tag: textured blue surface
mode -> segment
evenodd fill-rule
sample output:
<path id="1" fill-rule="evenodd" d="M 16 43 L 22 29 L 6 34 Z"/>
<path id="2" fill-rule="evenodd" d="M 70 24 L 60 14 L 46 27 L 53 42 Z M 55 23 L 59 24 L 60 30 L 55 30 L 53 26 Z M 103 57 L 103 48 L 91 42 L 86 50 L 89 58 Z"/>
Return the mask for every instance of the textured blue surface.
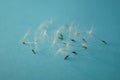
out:
<path id="1" fill-rule="evenodd" d="M 0 80 L 120 80 L 120 1 L 118 0 L 0 0 Z M 44 54 L 35 54 L 37 55 L 32 54 L 31 50 L 28 48 L 20 44 L 20 40 L 23 36 L 26 31 L 31 28 L 36 29 L 42 21 L 48 20 L 48 19 L 52 17 L 56 19 L 56 24 L 59 24 L 69 22 L 75 22 L 81 26 L 86 28 L 90 28 L 92 24 L 93 26 L 94 24 L 95 33 L 100 37 L 108 41 L 109 45 L 105 46 L 97 45 L 98 46 L 93 46 L 91 42 L 91 48 L 88 48 L 87 53 L 85 52 L 83 51 L 78 55 L 66 61 L 63 60 L 63 56 L 53 55 L 51 55 L 55 53 L 53 49 L 49 50 L 44 50 L 40 52 Z M 53 28 L 49 30 L 52 30 L 56 29 L 54 26 Z M 80 54 L 85 54 L 85 56 L 81 56 Z M 90 56 L 90 58 L 87 57 Z"/>

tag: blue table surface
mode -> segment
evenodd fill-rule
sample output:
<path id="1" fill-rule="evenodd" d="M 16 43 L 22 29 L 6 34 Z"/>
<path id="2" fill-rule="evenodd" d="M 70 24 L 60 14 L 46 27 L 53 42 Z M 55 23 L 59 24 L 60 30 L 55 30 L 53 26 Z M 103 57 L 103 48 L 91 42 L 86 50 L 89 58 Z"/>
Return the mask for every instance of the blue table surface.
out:
<path id="1" fill-rule="evenodd" d="M 120 1 L 118 0 L 0 0 L 0 80 L 120 80 Z M 65 23 L 69 23 L 74 22 L 80 26 L 81 27 L 87 29 L 91 27 L 91 25 L 94 25 L 94 28 L 96 35 L 106 40 L 109 44 L 105 46 L 101 45 L 95 45 L 91 43 L 90 48 L 88 47 L 87 51 L 83 51 L 78 53 L 78 55 L 73 57 L 73 55 L 70 59 L 66 60 L 62 60 L 64 56 L 55 54 L 55 52 L 54 48 L 41 50 L 41 52 L 37 54 L 36 55 L 32 54 L 31 49 L 25 46 L 20 44 L 20 41 L 23 36 L 28 29 L 32 29 L 33 31 L 43 22 L 49 19 L 51 18 L 55 19 L 55 23 L 54 27 L 50 26 L 49 31 L 53 31 L 57 29 L 58 25 Z M 47 42 L 42 48 L 46 47 L 48 46 Z M 49 34 L 49 38 L 53 36 L 53 34 Z M 80 54 L 85 54 L 83 55 L 85 56 L 81 55 Z"/>

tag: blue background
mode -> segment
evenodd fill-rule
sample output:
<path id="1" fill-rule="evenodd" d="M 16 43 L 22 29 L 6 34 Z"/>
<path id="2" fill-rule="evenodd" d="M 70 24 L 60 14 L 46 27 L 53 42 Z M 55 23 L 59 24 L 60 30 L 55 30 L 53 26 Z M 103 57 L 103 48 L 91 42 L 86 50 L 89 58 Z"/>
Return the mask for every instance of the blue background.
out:
<path id="1" fill-rule="evenodd" d="M 120 80 L 120 1 L 118 0 L 0 0 L 0 80 Z M 32 54 L 30 49 L 22 46 L 19 42 L 21 38 L 27 30 L 28 29 L 32 27 L 32 28 L 36 28 L 41 22 L 50 18 L 50 17 L 54 17 L 57 21 L 59 23 L 57 24 L 71 21 L 74 21 L 82 26 L 89 27 L 94 24 L 97 35 L 98 35 L 103 38 L 109 42 L 109 45 L 103 48 L 97 47 L 98 48 L 93 47 L 92 50 L 88 51 L 90 56 L 95 57 L 88 60 L 87 56 L 81 56 L 79 55 L 72 59 L 65 62 L 61 56 L 57 56 L 57 58 L 51 55 L 50 55 L 46 53 L 51 53 L 54 51 L 46 51 L 46 52 L 45 56 L 44 54 L 40 55 L 41 54 L 34 55 Z"/>

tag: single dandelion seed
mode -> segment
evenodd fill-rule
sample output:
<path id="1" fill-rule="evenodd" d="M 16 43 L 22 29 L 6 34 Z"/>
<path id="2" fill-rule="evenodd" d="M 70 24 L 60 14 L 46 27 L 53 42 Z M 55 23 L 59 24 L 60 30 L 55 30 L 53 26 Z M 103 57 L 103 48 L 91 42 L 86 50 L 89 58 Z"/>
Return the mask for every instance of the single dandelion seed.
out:
<path id="1" fill-rule="evenodd" d="M 21 44 L 25 45 L 26 43 L 25 42 L 21 42 Z"/>
<path id="2" fill-rule="evenodd" d="M 73 42 L 75 42 L 77 41 L 73 39 L 69 39 Z"/>
<path id="3" fill-rule="evenodd" d="M 103 40 L 100 40 L 105 44 L 107 44 L 107 42 Z"/>
<path id="4" fill-rule="evenodd" d="M 73 51 L 71 52 L 76 55 L 77 55 L 77 52 Z"/>
<path id="5" fill-rule="evenodd" d="M 32 50 L 33 54 L 36 54 L 35 50 L 33 48 Z"/>
<path id="6" fill-rule="evenodd" d="M 60 33 L 58 36 L 59 39 L 62 40 L 64 39 L 63 36 L 64 35 Z"/>
<path id="7" fill-rule="evenodd" d="M 82 48 L 87 49 L 87 45 L 84 43 L 82 43 Z"/>
<path id="8" fill-rule="evenodd" d="M 64 58 L 64 60 L 67 60 L 69 57 L 69 55 L 66 55 Z"/>

